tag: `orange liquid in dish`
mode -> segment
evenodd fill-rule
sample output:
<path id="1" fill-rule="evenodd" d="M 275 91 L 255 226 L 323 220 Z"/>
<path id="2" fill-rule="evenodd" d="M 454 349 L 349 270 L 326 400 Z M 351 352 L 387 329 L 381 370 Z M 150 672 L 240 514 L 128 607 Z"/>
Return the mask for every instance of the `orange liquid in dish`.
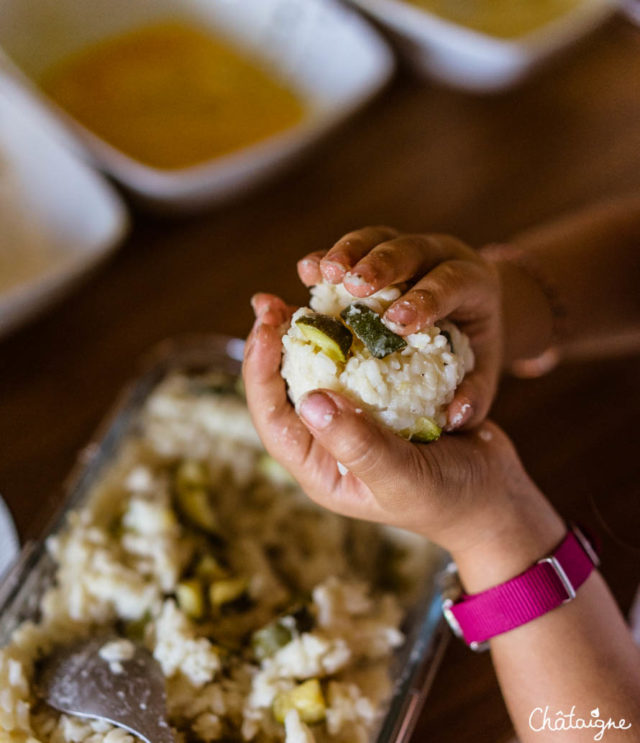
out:
<path id="1" fill-rule="evenodd" d="M 225 42 L 203 31 L 177 22 L 169 22 L 139 29 L 98 43 L 61 62 L 41 79 L 41 84 L 46 93 L 87 128 L 131 157 L 154 167 L 172 169 L 190 166 L 230 153 L 279 133 L 299 123 L 305 114 L 305 108 L 299 96 L 259 64 Z"/>

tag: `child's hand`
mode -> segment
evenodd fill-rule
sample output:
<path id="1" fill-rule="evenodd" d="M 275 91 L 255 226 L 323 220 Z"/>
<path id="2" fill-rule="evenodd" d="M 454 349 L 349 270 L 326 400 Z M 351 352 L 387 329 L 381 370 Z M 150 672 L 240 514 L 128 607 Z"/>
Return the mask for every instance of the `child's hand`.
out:
<path id="1" fill-rule="evenodd" d="M 399 526 L 427 536 L 457 554 L 491 538 L 519 519 L 519 504 L 522 494 L 527 498 L 535 488 L 528 479 L 509 440 L 495 425 L 486 422 L 472 432 L 444 437 L 428 446 L 410 443 L 377 424 L 347 399 L 331 391 L 313 391 L 300 403 L 298 416 L 287 397 L 285 383 L 280 374 L 282 336 L 288 325 L 293 309 L 276 297 L 258 294 L 253 301 L 257 319 L 246 345 L 243 371 L 248 403 L 258 432 L 268 451 L 290 471 L 311 498 L 329 509 L 350 516 Z M 342 477 L 337 462 L 341 463 L 350 471 Z"/>
<path id="2" fill-rule="evenodd" d="M 369 227 L 344 235 L 329 251 L 310 254 L 297 263 L 301 280 L 309 286 L 325 281 L 342 284 L 355 297 L 365 297 L 392 284 L 410 283 L 408 291 L 391 305 L 384 315 L 384 320 L 393 331 L 401 335 L 409 335 L 448 317 L 469 336 L 476 359 L 475 370 L 467 375 L 458 389 L 448 411 L 449 430 L 473 427 L 485 418 L 495 395 L 502 359 L 501 303 L 499 281 L 496 269 L 479 254 L 455 238 L 439 235 L 402 235 L 388 227 Z"/>

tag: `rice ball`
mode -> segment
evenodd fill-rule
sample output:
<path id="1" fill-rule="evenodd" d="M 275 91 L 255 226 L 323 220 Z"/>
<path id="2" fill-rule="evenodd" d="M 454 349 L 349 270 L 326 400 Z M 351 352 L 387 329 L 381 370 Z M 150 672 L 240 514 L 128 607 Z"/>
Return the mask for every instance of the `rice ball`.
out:
<path id="1" fill-rule="evenodd" d="M 468 337 L 449 321 L 439 321 L 437 325 L 402 338 L 384 326 L 380 316 L 401 294 L 399 287 L 389 287 L 363 299 L 354 298 L 341 284 L 321 283 L 311 289 L 310 307 L 299 308 L 293 315 L 289 329 L 283 338 L 282 376 L 287 383 L 289 397 L 295 406 L 307 392 L 320 388 L 333 390 L 350 398 L 379 421 L 403 437 L 425 442 L 437 439 L 446 422 L 446 409 L 465 374 L 473 369 L 474 359 Z"/>

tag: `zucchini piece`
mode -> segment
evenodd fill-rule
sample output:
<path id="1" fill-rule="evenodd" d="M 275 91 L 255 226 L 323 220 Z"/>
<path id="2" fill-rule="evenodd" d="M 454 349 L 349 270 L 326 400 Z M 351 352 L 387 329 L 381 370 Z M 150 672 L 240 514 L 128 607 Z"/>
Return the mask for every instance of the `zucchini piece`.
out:
<path id="1" fill-rule="evenodd" d="M 271 623 L 253 633 L 251 639 L 252 646 L 255 657 L 260 661 L 272 656 L 281 648 L 288 644 L 293 638 L 292 631 L 279 620 Z"/>
<path id="2" fill-rule="evenodd" d="M 440 334 L 444 336 L 446 339 L 450 349 L 451 353 L 455 353 L 455 352 L 452 340 L 451 335 L 448 331 L 440 329 Z"/>
<path id="3" fill-rule="evenodd" d="M 178 467 L 175 474 L 174 485 L 177 506 L 179 510 L 191 523 L 210 534 L 217 535 L 219 531 L 219 525 L 216 513 L 211 503 L 211 489 L 209 475 L 205 465 L 201 462 L 193 460 L 184 460 Z"/>
<path id="4" fill-rule="evenodd" d="M 178 489 L 207 489 L 210 485 L 210 479 L 208 471 L 205 464 L 201 461 L 190 459 L 185 459 L 179 465 L 176 470 L 175 477 L 175 484 Z"/>
<path id="5" fill-rule="evenodd" d="M 144 640 L 147 627 L 152 618 L 150 611 L 147 610 L 140 619 L 129 620 L 124 625 L 123 632 L 127 639 L 140 643 Z"/>
<path id="6" fill-rule="evenodd" d="M 293 638 L 295 632 L 300 634 L 311 631 L 315 625 L 315 617 L 306 604 L 297 605 L 274 621 L 253 633 L 252 638 L 252 643 L 254 654 L 259 661 L 272 655 L 279 649 L 290 642 Z"/>
<path id="7" fill-rule="evenodd" d="M 305 338 L 323 352 L 332 360 L 339 363 L 345 363 L 354 338 L 347 327 L 337 319 L 331 316 L 318 313 L 301 316 L 296 320 L 296 324 Z"/>
<path id="8" fill-rule="evenodd" d="M 195 573 L 198 578 L 208 583 L 228 577 L 228 571 L 211 555 L 207 554 L 200 559 L 195 568 Z"/>
<path id="9" fill-rule="evenodd" d="M 371 354 L 376 358 L 381 359 L 392 353 L 399 351 L 407 346 L 406 340 L 386 327 L 377 313 L 366 305 L 362 303 L 353 303 L 341 312 L 341 316 L 347 325 L 352 329 L 354 333 L 365 345 Z"/>
<path id="10" fill-rule="evenodd" d="M 420 443 L 426 443 L 434 441 L 440 437 L 442 430 L 431 418 L 423 417 L 416 422 L 416 426 L 411 435 L 411 440 Z"/>
<path id="11" fill-rule="evenodd" d="M 326 704 L 319 680 L 315 678 L 300 684 L 288 691 L 279 693 L 274 699 L 272 710 L 276 722 L 284 723 L 287 713 L 292 709 L 296 709 L 303 723 L 314 724 L 323 721 L 326 715 Z"/>
<path id="12" fill-rule="evenodd" d="M 187 616 L 198 621 L 203 618 L 205 611 L 205 602 L 204 589 L 200 580 L 195 578 L 181 581 L 176 587 L 176 596 L 179 607 Z"/>
<path id="13" fill-rule="evenodd" d="M 220 607 L 226 604 L 232 603 L 246 594 L 248 587 L 248 580 L 245 578 L 233 578 L 214 581 L 209 588 L 209 599 L 212 607 Z"/>

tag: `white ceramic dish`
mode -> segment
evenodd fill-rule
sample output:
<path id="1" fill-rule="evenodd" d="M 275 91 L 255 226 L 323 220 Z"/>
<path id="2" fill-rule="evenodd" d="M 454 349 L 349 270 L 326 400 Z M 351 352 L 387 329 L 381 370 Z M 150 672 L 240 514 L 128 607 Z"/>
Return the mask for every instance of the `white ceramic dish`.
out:
<path id="1" fill-rule="evenodd" d="M 512 39 L 494 37 L 446 20 L 437 15 L 399 0 L 350 0 L 356 5 L 386 27 L 393 33 L 410 62 L 421 72 L 458 88 L 479 92 L 498 91 L 514 86 L 545 60 L 589 33 L 615 10 L 615 0 L 583 0 L 570 12 L 528 34 Z"/>
<path id="2" fill-rule="evenodd" d="M 12 516 L 6 504 L 0 495 L 0 583 L 3 576 L 11 565 L 13 564 L 19 553 L 20 547 L 18 536 Z"/>
<path id="3" fill-rule="evenodd" d="M 63 118 L 83 142 L 97 163 L 144 201 L 163 206 L 191 208 L 223 200 L 247 189 L 276 172 L 370 99 L 387 82 L 393 70 L 393 57 L 385 43 L 357 13 L 332 0 L 105 0 L 4 0 L 0 5 L 0 46 L 27 86 L 60 59 L 102 38 L 165 19 L 180 19 L 209 28 L 271 65 L 306 100 L 310 113 L 302 124 L 266 141 L 200 165 L 178 170 L 164 170 L 148 167 L 106 144 L 59 110 L 32 85 L 30 89 L 47 108 Z"/>
<path id="4" fill-rule="evenodd" d="M 640 25 L 640 4 L 639 0 L 620 0 L 620 6 L 627 17 L 633 22 Z M 637 597 L 640 598 L 640 592 Z M 639 608 L 640 606 L 640 602 L 638 602 Z"/>
<path id="5" fill-rule="evenodd" d="M 19 209 L 24 209 L 32 229 L 37 231 L 39 248 L 47 257 L 38 270 L 0 292 L 0 337 L 58 298 L 115 248 L 125 233 L 128 223 L 124 206 L 111 187 L 87 165 L 76 158 L 58 140 L 55 124 L 42 115 L 38 107 L 16 94 L 15 85 L 0 73 L 0 155 L 15 183 Z M 22 257 L 16 251 L 16 262 Z"/>

